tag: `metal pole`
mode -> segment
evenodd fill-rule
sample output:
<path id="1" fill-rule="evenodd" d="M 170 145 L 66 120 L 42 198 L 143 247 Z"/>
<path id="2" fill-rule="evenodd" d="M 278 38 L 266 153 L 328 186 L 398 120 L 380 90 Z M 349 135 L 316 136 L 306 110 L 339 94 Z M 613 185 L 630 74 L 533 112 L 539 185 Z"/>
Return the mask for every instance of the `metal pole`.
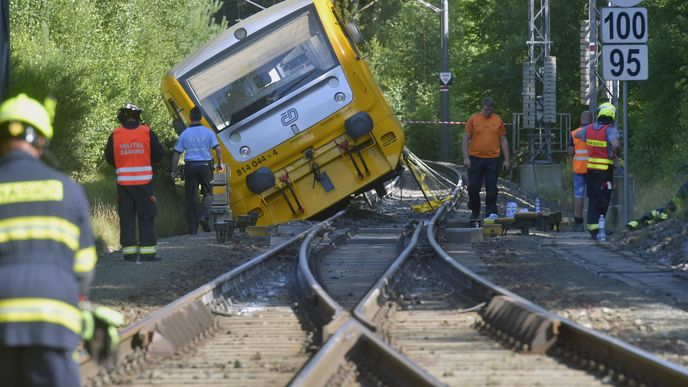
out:
<path id="1" fill-rule="evenodd" d="M 597 52 L 597 20 L 596 0 L 589 0 L 589 17 L 590 39 L 589 43 L 590 61 L 589 67 L 590 81 L 590 103 L 589 108 L 594 117 L 596 117 L 597 101 L 597 76 L 596 72 Z"/>
<path id="2" fill-rule="evenodd" d="M 440 118 L 442 122 L 440 142 L 440 147 L 441 159 L 446 161 L 450 160 L 449 149 L 449 122 L 449 83 L 445 84 L 440 84 Z M 440 72 L 448 72 L 448 41 L 449 37 L 448 16 L 448 0 L 443 0 L 440 16 L 441 36 Z"/>
<path id="3" fill-rule="evenodd" d="M 9 88 L 10 56 L 10 30 L 9 7 L 9 1 L 2 1 L 2 5 L 0 5 L 0 101 L 2 101 L 8 96 Z"/>
<path id="4" fill-rule="evenodd" d="M 622 81 L 623 105 L 623 156 L 625 160 L 623 170 L 623 223 L 624 225 L 628 224 L 630 216 L 630 206 L 629 199 L 630 195 L 629 188 L 628 169 L 629 165 L 628 146 L 628 94 L 627 81 Z"/>

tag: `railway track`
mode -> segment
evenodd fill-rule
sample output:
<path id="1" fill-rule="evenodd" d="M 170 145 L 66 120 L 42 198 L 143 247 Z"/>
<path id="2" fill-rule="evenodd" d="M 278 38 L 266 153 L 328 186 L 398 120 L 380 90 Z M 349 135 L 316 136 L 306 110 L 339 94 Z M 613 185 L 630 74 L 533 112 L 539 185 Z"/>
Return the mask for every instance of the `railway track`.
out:
<path id="1" fill-rule="evenodd" d="M 308 229 L 123 330 L 118 366 L 105 371 L 86 359 L 81 366 L 82 375 L 93 385 L 239 385 L 447 385 L 522 384 L 593 385 L 598 384 L 687 385 L 688 372 L 624 343 L 595 332 L 553 314 L 493 284 L 457 263 L 443 244 L 447 221 L 455 216 L 452 210 L 459 204 L 460 190 L 456 189 L 453 201 L 444 204 L 431 220 L 381 227 L 360 227 L 346 218 L 345 211 Z M 449 175 L 452 168 L 436 166 Z M 477 229 L 465 229 L 458 232 L 471 233 Z"/>

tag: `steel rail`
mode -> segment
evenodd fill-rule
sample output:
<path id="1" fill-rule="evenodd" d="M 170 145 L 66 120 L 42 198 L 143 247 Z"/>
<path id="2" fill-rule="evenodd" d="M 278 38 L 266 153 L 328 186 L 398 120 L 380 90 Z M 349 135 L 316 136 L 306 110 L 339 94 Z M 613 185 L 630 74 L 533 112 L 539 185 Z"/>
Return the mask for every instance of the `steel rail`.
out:
<path id="1" fill-rule="evenodd" d="M 299 252 L 299 259 L 297 276 L 300 288 L 306 299 L 310 301 L 311 305 L 319 307 L 325 313 L 320 317 L 327 322 L 323 325 L 320 339 L 324 342 L 332 334 L 336 331 L 339 326 L 345 322 L 349 315 L 322 287 L 315 278 L 310 269 L 310 253 L 312 249 L 311 244 L 318 234 L 322 233 L 331 229 L 333 222 L 345 214 L 347 210 L 342 210 L 329 219 L 312 228 L 301 244 Z"/>
<path id="2" fill-rule="evenodd" d="M 450 204 L 445 204 L 437 212 L 429 222 L 427 234 L 429 241 L 436 253 L 444 263 L 453 268 L 461 274 L 463 286 L 485 302 L 489 302 L 496 297 L 506 297 L 534 316 L 538 316 L 544 319 L 557 322 L 559 332 L 549 332 L 556 334 L 557 341 L 560 339 L 583 350 L 596 362 L 602 362 L 619 374 L 629 376 L 650 385 L 683 386 L 688 385 L 688 369 L 669 362 L 641 349 L 615 338 L 582 326 L 572 321 L 557 315 L 481 277 L 456 261 L 441 247 L 436 238 L 437 224 L 445 220 L 449 212 Z"/>
<path id="3" fill-rule="evenodd" d="M 418 224 L 409 243 L 399 256 L 366 295 L 361 300 L 355 308 L 353 313 L 355 317 L 369 329 L 375 332 L 379 328 L 373 321 L 375 315 L 389 298 L 389 289 L 392 280 L 402 267 L 408 258 L 415 249 L 419 240 L 422 230 L 425 229 L 425 224 Z M 433 165 L 435 168 L 444 170 L 454 174 L 456 179 L 456 186 L 452 192 L 452 200 L 446 204 L 453 206 L 457 205 L 460 198 L 461 190 L 463 181 L 459 169 L 453 164 L 441 162 L 425 161 L 425 163 Z"/>
<path id="4" fill-rule="evenodd" d="M 200 303 L 207 305 L 223 294 L 225 289 L 243 281 L 249 274 L 262 268 L 269 259 L 282 252 L 305 238 L 312 229 L 311 228 L 260 254 L 236 268 L 195 289 L 146 317 L 120 330 L 120 342 L 118 346 L 117 364 L 126 363 L 135 359 L 131 359 L 132 355 L 136 356 L 143 355 L 161 334 L 157 331 L 162 322 L 175 317 L 186 315 L 185 311 L 199 312 Z M 80 372 L 82 384 L 86 384 L 92 379 L 108 372 L 108 368 L 99 366 L 89 355 L 82 351 L 80 363 Z M 203 323 L 184 324 L 193 326 L 190 332 L 181 332 L 182 339 L 188 342 L 175 342 L 174 345 L 181 346 L 186 345 L 206 333 L 208 326 L 207 317 Z"/>
<path id="5" fill-rule="evenodd" d="M 402 252 L 376 283 L 357 305 L 354 309 L 353 313 L 356 318 L 369 329 L 375 333 L 377 327 L 373 320 L 374 315 L 389 298 L 388 291 L 391 280 L 399 270 L 407 259 L 416 248 L 416 247 L 425 224 L 419 222 L 416 226 L 410 241 Z"/>
<path id="6" fill-rule="evenodd" d="M 346 372 L 344 363 L 347 359 L 356 358 L 356 353 L 364 359 L 356 363 L 358 373 L 367 373 L 374 374 L 375 385 L 410 386 L 441 386 L 442 384 L 424 370 L 391 347 L 353 318 L 348 318 L 327 341 L 320 350 L 301 370 L 291 382 L 289 386 L 317 386 L 350 384 L 344 382 L 350 372 Z"/>
<path id="7" fill-rule="evenodd" d="M 338 212 L 329 222 L 324 222 L 312 229 L 301 244 L 299 255 L 299 269 L 297 276 L 301 290 L 313 305 L 318 305 L 321 311 L 327 311 L 325 317 L 330 319 L 322 327 L 323 345 L 313 358 L 306 364 L 289 384 L 293 386 L 321 386 L 342 383 L 336 383 L 339 377 L 344 378 L 351 374 L 347 369 L 347 363 L 352 362 L 365 369 L 357 370 L 358 374 L 371 374 L 376 379 L 387 380 L 387 385 L 404 386 L 438 386 L 442 384 L 420 367 L 402 355 L 395 349 L 380 339 L 365 326 L 352 317 L 338 302 L 333 299 L 317 281 L 311 270 L 314 263 L 312 259 L 312 244 L 317 235 L 330 230 L 332 221 L 344 214 Z M 423 224 L 418 224 L 414 233 L 415 242 L 411 242 L 415 246 Z M 413 248 L 406 247 L 402 253 L 408 255 Z M 355 361 L 362 356 L 361 352 L 365 354 L 365 360 Z"/>

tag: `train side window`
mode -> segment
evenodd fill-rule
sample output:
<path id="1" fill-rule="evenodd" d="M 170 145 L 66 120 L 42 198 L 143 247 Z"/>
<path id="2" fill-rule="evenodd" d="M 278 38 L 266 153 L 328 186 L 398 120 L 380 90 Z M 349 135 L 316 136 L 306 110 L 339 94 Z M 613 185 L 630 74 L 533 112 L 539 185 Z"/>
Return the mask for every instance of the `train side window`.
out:
<path id="1" fill-rule="evenodd" d="M 172 98 L 167 101 L 172 112 L 173 112 L 174 116 L 172 123 L 173 128 L 174 128 L 176 133 L 179 134 L 186 129 L 186 125 L 182 118 L 180 114 L 180 110 Z"/>
<path id="2" fill-rule="evenodd" d="M 351 46 L 358 60 L 362 58 L 361 52 L 357 45 L 357 43 L 363 42 L 363 39 L 359 29 L 353 21 L 346 23 L 343 21 L 335 7 L 332 7 L 333 14 L 335 15 L 338 24 L 341 29 L 347 40 Z M 355 31 L 354 35 L 351 34 L 354 29 Z"/>

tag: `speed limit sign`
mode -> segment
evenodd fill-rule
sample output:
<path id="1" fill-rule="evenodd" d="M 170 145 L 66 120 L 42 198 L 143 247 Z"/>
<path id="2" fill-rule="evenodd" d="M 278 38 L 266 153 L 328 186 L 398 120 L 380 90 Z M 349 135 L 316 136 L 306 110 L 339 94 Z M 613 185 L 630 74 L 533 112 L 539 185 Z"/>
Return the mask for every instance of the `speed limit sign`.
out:
<path id="1" fill-rule="evenodd" d="M 642 44 L 634 45 L 605 45 L 602 47 L 603 67 L 603 80 L 644 80 L 648 79 L 648 51 L 647 46 Z"/>
<path id="2" fill-rule="evenodd" d="M 637 8 L 603 8 L 601 14 L 601 33 L 603 43 L 646 43 L 648 38 L 648 26 L 647 9 L 639 7 Z"/>
<path id="3" fill-rule="evenodd" d="M 648 21 L 646 8 L 639 7 L 631 8 L 625 8 L 611 7 L 613 8 L 602 8 L 600 24 L 601 34 L 603 44 L 602 49 L 603 80 L 648 80 L 648 49 L 646 44 L 648 40 Z"/>

